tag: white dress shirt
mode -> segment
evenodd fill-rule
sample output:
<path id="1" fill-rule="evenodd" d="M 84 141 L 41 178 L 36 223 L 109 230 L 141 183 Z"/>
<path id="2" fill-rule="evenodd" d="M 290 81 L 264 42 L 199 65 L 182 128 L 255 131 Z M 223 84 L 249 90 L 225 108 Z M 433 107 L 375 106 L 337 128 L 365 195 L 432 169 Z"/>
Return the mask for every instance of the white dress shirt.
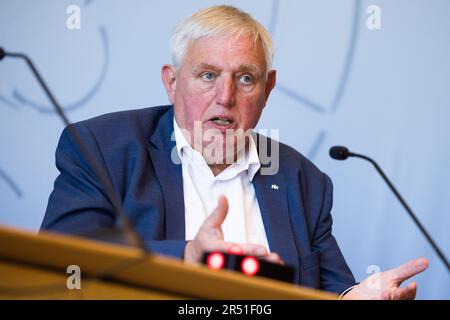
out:
<path id="1" fill-rule="evenodd" d="M 207 164 L 201 153 L 193 149 L 188 142 L 174 119 L 174 133 L 178 154 L 181 160 L 182 168 L 185 214 L 185 230 L 186 240 L 193 240 L 204 220 L 217 207 L 219 196 L 223 195 L 227 197 L 229 206 L 228 214 L 222 226 L 224 238 L 226 242 L 261 244 L 270 249 L 268 244 L 260 210 L 252 182 L 254 176 L 261 167 L 255 143 L 251 137 L 249 141 L 249 148 L 238 154 L 238 160 L 223 171 L 219 175 L 215 176 Z"/>

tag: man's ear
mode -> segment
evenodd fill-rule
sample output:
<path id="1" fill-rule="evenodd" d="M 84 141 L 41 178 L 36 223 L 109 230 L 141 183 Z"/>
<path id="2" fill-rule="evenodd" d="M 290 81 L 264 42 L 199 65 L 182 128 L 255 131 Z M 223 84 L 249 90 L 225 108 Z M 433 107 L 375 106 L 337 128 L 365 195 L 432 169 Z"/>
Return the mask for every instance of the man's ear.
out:
<path id="1" fill-rule="evenodd" d="M 265 102 L 267 102 L 270 95 L 270 94 L 275 86 L 276 84 L 276 70 L 272 70 L 270 71 L 269 72 L 267 78 L 265 90 Z"/>
<path id="2" fill-rule="evenodd" d="M 175 99 L 176 79 L 176 70 L 174 66 L 172 65 L 167 64 L 162 67 L 161 74 L 162 81 L 163 83 L 171 103 L 174 104 Z"/>

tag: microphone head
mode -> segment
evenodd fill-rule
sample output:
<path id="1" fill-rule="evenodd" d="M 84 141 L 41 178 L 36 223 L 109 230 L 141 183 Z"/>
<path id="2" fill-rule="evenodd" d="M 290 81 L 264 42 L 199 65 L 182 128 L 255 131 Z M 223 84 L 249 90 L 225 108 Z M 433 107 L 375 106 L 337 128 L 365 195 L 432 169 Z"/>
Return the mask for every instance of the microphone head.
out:
<path id="1" fill-rule="evenodd" d="M 336 160 L 346 160 L 351 154 L 347 148 L 342 146 L 332 146 L 334 147 L 330 148 L 329 153 L 330 157 Z"/>
<path id="2" fill-rule="evenodd" d="M 6 55 L 6 54 L 3 48 L 1 46 L 0 49 L 0 60 L 2 60 Z"/>

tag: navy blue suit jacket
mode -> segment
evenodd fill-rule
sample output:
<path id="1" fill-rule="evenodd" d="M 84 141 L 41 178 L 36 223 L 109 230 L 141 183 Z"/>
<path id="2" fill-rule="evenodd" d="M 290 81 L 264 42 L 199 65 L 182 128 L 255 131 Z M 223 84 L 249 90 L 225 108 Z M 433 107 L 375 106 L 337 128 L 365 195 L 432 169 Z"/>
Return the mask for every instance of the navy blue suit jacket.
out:
<path id="1" fill-rule="evenodd" d="M 173 130 L 173 109 L 170 105 L 109 114 L 74 124 L 97 164 L 107 172 L 113 184 L 116 197 L 121 201 L 124 210 L 145 242 L 150 251 L 177 257 L 182 259 L 185 245 L 185 230 L 182 167 L 171 162 L 171 153 L 176 144 L 171 138 Z M 255 176 L 253 182 L 271 252 L 277 252 L 286 263 L 295 267 L 297 282 L 301 285 L 334 292 L 341 292 L 355 283 L 354 279 L 332 234 L 332 218 L 330 213 L 332 205 L 332 184 L 329 178 L 298 152 L 286 145 L 279 144 L 280 160 L 279 171 L 273 175 L 261 175 L 259 171 Z M 102 186 L 65 128 L 62 134 L 56 152 L 56 164 L 60 173 L 55 181 L 41 229 L 72 234 L 84 234 L 113 226 L 115 221 L 114 211 Z M 279 185 L 278 191 L 271 188 L 272 184 Z"/>

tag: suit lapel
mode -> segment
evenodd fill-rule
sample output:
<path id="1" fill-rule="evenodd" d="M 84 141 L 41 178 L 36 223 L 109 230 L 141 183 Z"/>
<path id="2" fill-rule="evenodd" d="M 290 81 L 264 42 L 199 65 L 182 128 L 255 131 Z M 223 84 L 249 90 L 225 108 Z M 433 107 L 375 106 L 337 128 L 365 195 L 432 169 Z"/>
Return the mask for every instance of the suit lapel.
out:
<path id="1" fill-rule="evenodd" d="M 164 197 L 165 209 L 165 234 L 166 240 L 176 240 L 185 239 L 185 215 L 183 189 L 182 171 L 181 162 L 176 151 L 176 143 L 171 139 L 173 131 L 173 107 L 169 107 L 171 108 L 162 116 L 154 133 L 150 139 L 151 143 L 148 148 L 149 153 L 153 163 L 156 175 L 161 185 Z M 172 160 L 172 151 L 174 159 L 176 163 Z"/>
<path id="2" fill-rule="evenodd" d="M 261 175 L 259 171 L 254 177 L 253 182 L 266 233 L 271 252 L 275 252 L 279 254 L 282 260 L 288 265 L 292 266 L 298 271 L 298 255 L 293 234 L 289 212 L 287 198 L 287 189 L 284 176 L 281 172 L 274 175 Z"/>

